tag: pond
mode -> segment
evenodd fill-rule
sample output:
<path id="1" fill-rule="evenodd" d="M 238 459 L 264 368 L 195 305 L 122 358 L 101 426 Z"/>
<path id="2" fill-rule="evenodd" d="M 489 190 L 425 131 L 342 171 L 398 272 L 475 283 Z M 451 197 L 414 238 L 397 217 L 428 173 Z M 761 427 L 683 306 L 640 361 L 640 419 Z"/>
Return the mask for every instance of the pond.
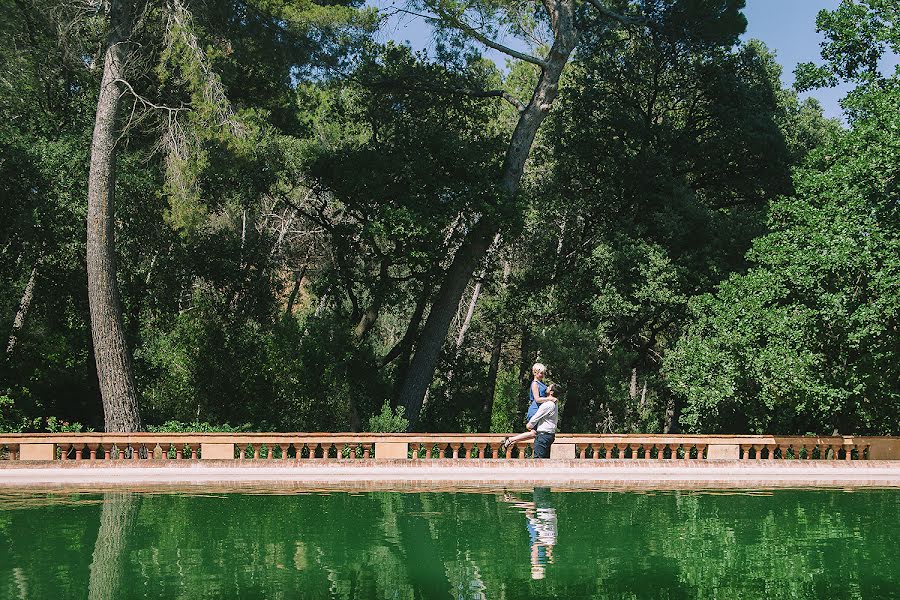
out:
<path id="1" fill-rule="evenodd" d="M 900 555 L 895 544 L 900 532 L 900 489 L 729 491 L 564 491 L 545 488 L 418 492 L 299 491 L 227 493 L 211 489 L 188 492 L 0 492 L 0 598 L 688 598 L 879 598 L 900 596 Z"/>

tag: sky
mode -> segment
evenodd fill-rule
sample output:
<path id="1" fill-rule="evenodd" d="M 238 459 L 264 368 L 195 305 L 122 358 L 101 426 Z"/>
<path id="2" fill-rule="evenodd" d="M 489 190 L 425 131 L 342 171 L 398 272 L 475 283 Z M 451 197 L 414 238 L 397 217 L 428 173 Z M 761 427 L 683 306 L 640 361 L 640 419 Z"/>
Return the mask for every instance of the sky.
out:
<path id="1" fill-rule="evenodd" d="M 840 0 L 748 0 L 744 13 L 748 21 L 747 31 L 742 39 L 759 39 L 776 52 L 779 61 L 783 67 L 782 81 L 786 87 L 794 83 L 793 70 L 799 62 L 818 62 L 820 45 L 824 38 L 816 30 L 815 21 L 817 13 L 823 9 L 833 10 L 840 4 Z M 415 17 L 398 15 L 388 20 L 382 34 L 385 38 L 408 43 L 416 50 L 432 48 L 430 29 L 422 20 Z M 812 96 L 819 100 L 827 117 L 843 119 L 839 100 L 848 92 L 849 86 L 840 86 L 836 88 L 815 90 L 800 97 Z M 384 9 L 403 5 L 401 0 L 377 0 L 374 5 Z M 483 54 L 501 65 L 505 64 L 505 56 L 486 50 Z M 896 57 L 891 57 L 890 66 L 897 64 Z"/>
<path id="2" fill-rule="evenodd" d="M 825 39 L 821 34 L 817 33 L 815 23 L 817 13 L 822 9 L 833 10 L 840 4 L 840 0 L 748 0 L 744 13 L 748 21 L 747 31 L 742 39 L 759 39 L 776 52 L 778 60 L 783 67 L 782 82 L 787 87 L 794 84 L 793 70 L 799 62 L 819 62 L 820 43 Z M 815 90 L 801 95 L 801 99 L 810 96 L 819 100 L 827 117 L 840 118 L 843 113 L 838 101 L 848 92 L 849 86 L 844 85 L 833 88 Z"/>

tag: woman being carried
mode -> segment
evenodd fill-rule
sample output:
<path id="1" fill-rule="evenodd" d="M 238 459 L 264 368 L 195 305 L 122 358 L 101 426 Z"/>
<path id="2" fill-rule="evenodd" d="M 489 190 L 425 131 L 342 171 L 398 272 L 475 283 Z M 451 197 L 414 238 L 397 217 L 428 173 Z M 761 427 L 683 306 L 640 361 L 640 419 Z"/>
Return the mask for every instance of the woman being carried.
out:
<path id="1" fill-rule="evenodd" d="M 534 458 L 549 458 L 549 450 L 554 440 L 558 418 L 557 395 L 560 389 L 556 383 L 549 386 L 545 386 L 546 396 L 542 397 L 539 408 L 533 413 L 529 410 L 529 417 L 525 427 L 529 430 L 513 437 L 504 438 L 499 448 L 504 450 L 515 443 L 541 437 L 534 443 Z"/>

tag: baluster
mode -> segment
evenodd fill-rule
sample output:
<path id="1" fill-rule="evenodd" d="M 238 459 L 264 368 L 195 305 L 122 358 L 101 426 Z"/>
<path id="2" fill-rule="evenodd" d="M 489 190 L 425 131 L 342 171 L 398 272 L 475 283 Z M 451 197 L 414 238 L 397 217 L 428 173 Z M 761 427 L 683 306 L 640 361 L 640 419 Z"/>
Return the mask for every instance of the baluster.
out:
<path id="1" fill-rule="evenodd" d="M 308 456 L 309 459 L 314 459 L 315 457 L 316 452 L 319 446 L 319 444 L 315 443 L 313 444 L 309 444 L 307 445 L 309 453 Z M 324 456 L 324 451 L 323 454 Z"/>
<path id="2" fill-rule="evenodd" d="M 362 457 L 363 459 L 367 459 L 371 458 L 371 444 L 367 443 L 364 443 L 362 447 Z"/>
<path id="3" fill-rule="evenodd" d="M 184 456 L 184 444 L 183 442 L 179 444 L 176 444 L 175 449 L 175 460 L 183 460 Z"/>
<path id="4" fill-rule="evenodd" d="M 188 447 L 190 454 L 190 459 L 192 460 L 196 460 L 197 458 L 199 448 L 199 444 L 190 444 L 189 442 Z"/>
<path id="5" fill-rule="evenodd" d="M 96 446 L 92 445 L 85 445 L 88 449 L 89 453 L 89 460 L 91 461 L 95 461 L 96 459 L 97 450 Z"/>
<path id="6" fill-rule="evenodd" d="M 657 458 L 658 461 L 661 461 L 665 459 L 665 451 L 669 448 L 668 444 L 664 444 L 666 445 L 661 445 L 658 451 Z"/>
<path id="7" fill-rule="evenodd" d="M 260 453 L 262 445 L 263 444 L 251 444 L 251 448 L 253 449 L 253 459 L 257 461 L 260 457 Z"/>
<path id="8" fill-rule="evenodd" d="M 697 447 L 697 459 L 699 460 L 704 458 L 703 455 L 705 449 L 706 449 L 707 445 L 703 444 L 704 445 L 698 444 Z"/>
<path id="9" fill-rule="evenodd" d="M 525 459 L 526 457 L 526 453 L 528 446 L 527 442 L 522 444 L 518 445 L 518 458 L 521 459 Z"/>
<path id="10" fill-rule="evenodd" d="M 750 450 L 752 447 L 752 445 L 740 445 L 741 450 L 743 454 L 742 455 L 741 459 L 747 461 L 745 460 L 749 460 Z"/>
<path id="11" fill-rule="evenodd" d="M 846 448 L 845 457 L 845 461 L 851 461 L 852 459 L 852 450 L 854 446 L 853 445 L 845 444 L 845 450 Z"/>

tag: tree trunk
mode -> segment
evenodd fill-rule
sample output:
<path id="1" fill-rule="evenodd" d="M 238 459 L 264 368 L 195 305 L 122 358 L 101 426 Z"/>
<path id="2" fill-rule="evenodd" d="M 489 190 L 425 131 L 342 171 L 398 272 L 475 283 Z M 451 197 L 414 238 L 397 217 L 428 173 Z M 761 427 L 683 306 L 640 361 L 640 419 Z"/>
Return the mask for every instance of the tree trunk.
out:
<path id="1" fill-rule="evenodd" d="M 107 600 L 123 597 L 125 593 L 125 587 L 131 583 L 123 581 L 124 570 L 127 557 L 126 551 L 128 540 L 134 528 L 141 498 L 137 494 L 117 492 L 104 493 L 100 525 L 90 568 L 88 591 L 88 600 Z"/>
<path id="2" fill-rule="evenodd" d="M 305 276 L 308 266 L 307 264 L 304 264 L 300 271 L 297 272 L 294 279 L 294 283 L 288 299 L 285 312 L 285 316 L 289 317 L 293 315 L 293 310 L 303 279 Z"/>
<path id="3" fill-rule="evenodd" d="M 405 407 L 410 422 L 409 431 L 416 429 L 425 394 L 432 380 L 442 346 L 457 308 L 467 285 L 479 262 L 483 259 L 499 229 L 499 224 L 487 216 L 482 216 L 469 232 L 455 256 L 441 285 L 423 330 L 400 394 L 400 400 Z M 500 179 L 501 189 L 508 198 L 514 197 L 519 189 L 526 162 L 539 127 L 549 112 L 558 92 L 559 79 L 578 40 L 574 22 L 574 3 L 567 1 L 546 4 L 554 28 L 555 38 L 530 101 L 521 112 L 508 146 Z"/>
<path id="4" fill-rule="evenodd" d="M 452 394 L 452 385 L 455 374 L 455 366 L 461 356 L 461 351 L 465 338 L 465 334 L 470 325 L 478 299 L 480 295 L 483 283 L 479 280 L 476 284 L 471 297 L 467 311 L 462 323 L 456 340 L 454 352 L 454 360 L 446 377 L 446 387 L 449 393 Z M 427 403 L 423 401 L 423 407 Z"/>
<path id="5" fill-rule="evenodd" d="M 482 281 L 477 281 L 469 304 L 467 312 L 458 334 L 455 346 L 456 351 L 459 352 L 464 342 L 467 331 L 470 326 L 481 291 L 482 287 Z"/>
<path id="6" fill-rule="evenodd" d="M 491 354 L 487 378 L 486 393 L 482 414 L 481 429 L 486 432 L 490 431 L 490 427 L 492 419 L 492 412 L 496 390 L 496 386 L 502 349 L 504 327 L 499 323 L 495 323 L 492 341 Z M 502 281 L 501 294 L 505 293 L 511 271 L 511 263 L 507 260 L 503 260 L 503 276 Z"/>
<path id="7" fill-rule="evenodd" d="M 680 403 L 677 396 L 671 394 L 667 400 L 663 434 L 670 434 L 679 433 L 680 429 L 679 427 Z"/>
<path id="8" fill-rule="evenodd" d="M 126 56 L 126 42 L 130 29 L 132 7 L 129 0 L 109 0 L 109 33 L 92 143 L 88 188 L 88 202 L 86 252 L 88 287 L 93 343 L 104 413 L 106 432 L 129 432 L 139 430 L 141 425 L 139 415 L 137 393 L 132 370 L 131 356 L 126 344 L 121 307 L 116 278 L 114 229 L 114 194 L 115 190 L 117 125 L 121 102 L 123 68 Z"/>
<path id="9" fill-rule="evenodd" d="M 24 326 L 25 319 L 32 303 L 37 272 L 37 265 L 31 269 L 30 276 L 22 296 L 19 307 L 15 316 L 10 337 L 9 337 L 6 351 L 7 357 L 11 356 L 17 343 L 17 338 L 18 334 Z"/>
<path id="10" fill-rule="evenodd" d="M 376 281 L 372 295 L 372 299 L 366 310 L 364 310 L 353 332 L 353 337 L 354 341 L 357 345 L 361 344 L 367 335 L 374 326 L 380 313 L 381 308 L 389 285 L 389 262 L 385 257 L 380 263 L 378 280 Z"/>
<path id="11" fill-rule="evenodd" d="M 414 342 L 432 291 L 431 283 L 424 283 L 420 296 L 415 307 L 406 331 L 403 337 L 379 362 L 379 367 L 383 367 L 396 360 L 397 366 L 394 380 L 395 384 L 391 397 L 391 408 L 395 409 L 399 405 L 399 394 L 409 366 L 409 362 Z"/>

